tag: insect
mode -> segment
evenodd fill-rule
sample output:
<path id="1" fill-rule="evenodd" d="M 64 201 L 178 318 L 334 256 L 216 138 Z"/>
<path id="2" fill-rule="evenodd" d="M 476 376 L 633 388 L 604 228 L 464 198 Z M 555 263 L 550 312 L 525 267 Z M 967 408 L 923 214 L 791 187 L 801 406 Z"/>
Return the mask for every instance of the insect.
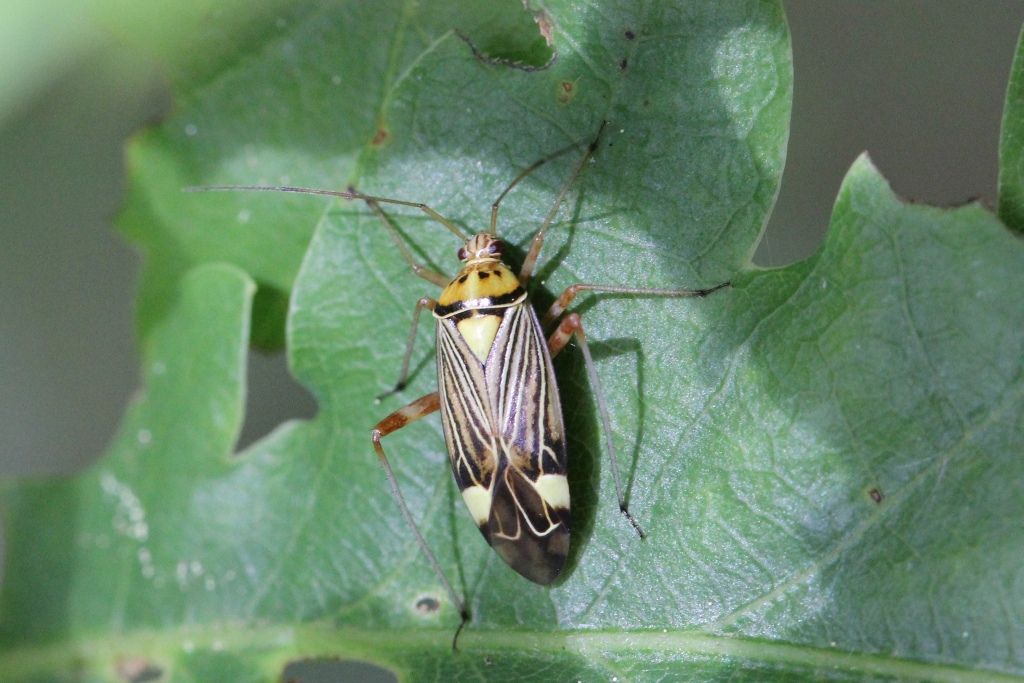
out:
<path id="1" fill-rule="evenodd" d="M 455 224 L 425 204 L 361 194 L 353 190 L 335 191 L 291 187 L 227 186 L 188 189 L 285 191 L 365 200 L 382 221 L 401 255 L 416 275 L 442 288 L 439 298 L 423 297 L 417 302 L 398 382 L 384 397 L 405 387 L 421 312 L 426 309 L 435 317 L 438 389 L 389 414 L 374 427 L 370 438 L 402 513 L 418 543 L 463 618 L 455 639 L 469 618 L 463 599 L 458 595 L 422 535 L 403 496 L 381 441 L 385 436 L 435 412 L 440 412 L 451 468 L 469 512 L 492 549 L 514 570 L 533 583 L 549 585 L 559 577 L 569 550 L 571 521 L 565 429 L 552 360 L 576 336 L 599 409 L 620 510 L 641 538 L 645 537 L 625 502 L 613 444 L 608 412 L 579 313 L 564 311 L 581 291 L 664 297 L 703 297 L 730 284 L 724 283 L 708 289 L 667 290 L 578 283 L 567 288 L 540 319 L 525 292 L 547 233 L 571 187 L 599 147 L 600 130 L 574 167 L 532 241 L 518 274 L 501 260 L 506 247 L 496 233 L 500 203 L 516 185 L 543 164 L 583 145 L 575 143 L 530 165 L 513 180 L 492 204 L 489 230 L 467 237 Z M 418 264 L 380 205 L 384 203 L 417 208 L 448 228 L 465 243 L 457 252 L 462 268 L 453 279 Z"/>

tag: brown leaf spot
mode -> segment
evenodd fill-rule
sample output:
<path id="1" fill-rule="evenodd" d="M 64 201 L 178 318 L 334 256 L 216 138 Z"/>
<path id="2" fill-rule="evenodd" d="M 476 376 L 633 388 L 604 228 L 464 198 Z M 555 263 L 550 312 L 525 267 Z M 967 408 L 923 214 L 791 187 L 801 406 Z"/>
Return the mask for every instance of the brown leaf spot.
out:
<path id="1" fill-rule="evenodd" d="M 557 99 L 558 103 L 564 105 L 572 101 L 576 95 L 577 89 L 576 82 L 568 80 L 560 80 Z"/>

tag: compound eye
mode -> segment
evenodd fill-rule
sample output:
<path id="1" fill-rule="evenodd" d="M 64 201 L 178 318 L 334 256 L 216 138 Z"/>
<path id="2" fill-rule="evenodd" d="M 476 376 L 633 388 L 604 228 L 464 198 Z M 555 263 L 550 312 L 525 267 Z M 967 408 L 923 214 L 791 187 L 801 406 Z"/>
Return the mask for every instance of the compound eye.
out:
<path id="1" fill-rule="evenodd" d="M 500 256 L 504 253 L 505 249 L 503 242 L 499 241 L 494 241 L 489 246 L 489 253 Z"/>
<path id="2" fill-rule="evenodd" d="M 462 247 L 458 250 L 457 257 L 460 261 L 465 261 L 467 258 L 467 253 L 465 247 Z"/>

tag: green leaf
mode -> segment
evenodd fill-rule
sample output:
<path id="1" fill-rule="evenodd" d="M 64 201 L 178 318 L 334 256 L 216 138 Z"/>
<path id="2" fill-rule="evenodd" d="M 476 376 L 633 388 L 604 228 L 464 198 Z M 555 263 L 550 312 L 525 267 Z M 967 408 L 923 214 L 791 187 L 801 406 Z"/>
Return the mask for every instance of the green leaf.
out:
<path id="1" fill-rule="evenodd" d="M 280 26 L 255 10 L 218 47 L 218 71 L 180 67 L 176 115 L 134 144 L 131 198 L 119 225 L 147 251 L 141 319 L 146 387 L 108 454 L 76 480 L 12 484 L 4 490 L 9 559 L 1 603 L 0 670 L 10 680 L 126 680 L 134 670 L 159 671 L 168 680 L 276 680 L 288 660 L 317 656 L 378 661 L 412 680 L 739 680 L 785 679 L 1018 680 L 1024 673 L 1020 643 L 1024 503 L 1012 483 L 1021 479 L 1022 347 L 1024 248 L 979 205 L 950 211 L 901 204 L 865 158 L 855 163 L 840 193 L 827 241 L 814 259 L 779 270 L 758 270 L 748 263 L 779 186 L 791 96 L 789 40 L 781 7 L 775 2 L 657 3 L 547 4 L 537 17 L 552 36 L 555 59 L 546 70 L 511 68 L 499 59 L 537 54 L 533 39 L 494 47 L 495 26 L 523 26 L 518 8 L 457 34 L 460 4 L 300 6 Z M 280 183 L 362 191 L 429 204 L 470 232 L 487 226 L 490 204 L 523 167 L 571 142 L 591 140 L 603 120 L 610 121 L 598 152 L 552 228 L 534 294 L 542 307 L 573 281 L 694 288 L 732 279 L 733 287 L 696 301 L 594 296 L 578 302 L 592 340 L 632 508 L 650 537 L 641 543 L 619 514 L 581 358 L 573 348 L 556 359 L 569 435 L 575 543 L 567 577 L 550 590 L 524 582 L 491 553 L 456 499 L 437 419 L 430 417 L 384 439 L 410 507 L 473 614 L 456 654 L 449 647 L 459 618 L 403 523 L 369 443 L 369 431 L 385 414 L 434 389 L 429 332 L 416 342 L 411 387 L 377 406 L 372 398 L 395 381 L 416 298 L 434 291 L 411 273 L 374 215 L 359 203 L 271 194 L 182 194 L 184 185 Z M 291 292 L 286 338 L 292 371 L 320 400 L 315 420 L 286 424 L 239 456 L 230 455 L 242 416 L 242 371 L 254 282 L 268 294 L 251 327 L 271 341 L 282 292 Z M 576 161 L 567 154 L 531 174 L 502 204 L 499 227 L 518 261 Z M 458 241 L 413 208 L 388 211 L 420 260 L 451 273 Z"/>
<path id="2" fill-rule="evenodd" d="M 1007 93 L 1001 132 L 999 160 L 1000 165 L 999 182 L 999 215 L 1008 226 L 1019 232 L 1024 232 L 1024 32 L 1022 32 L 1012 68 Z"/>
<path id="3" fill-rule="evenodd" d="M 2 606 L 4 617 L 3 644 L 25 646 L 30 643 L 58 643 L 96 633 L 143 624 L 182 623 L 182 615 L 195 613 L 187 590 L 194 582 L 202 589 L 204 573 L 198 563 L 206 548 L 223 545 L 214 519 L 195 524 L 196 484 L 237 470 L 229 455 L 237 438 L 243 410 L 243 383 L 253 283 L 245 274 L 229 264 L 200 266 L 180 281 L 179 292 L 143 349 L 146 392 L 128 411 L 112 449 L 89 471 L 75 478 L 26 483 L 3 490 L 9 550 Z M 10 676 L 19 673 L 18 648 L 2 670 Z M 225 599 L 232 586 L 223 586 L 217 599 Z M 60 652 L 73 660 L 73 651 Z"/>

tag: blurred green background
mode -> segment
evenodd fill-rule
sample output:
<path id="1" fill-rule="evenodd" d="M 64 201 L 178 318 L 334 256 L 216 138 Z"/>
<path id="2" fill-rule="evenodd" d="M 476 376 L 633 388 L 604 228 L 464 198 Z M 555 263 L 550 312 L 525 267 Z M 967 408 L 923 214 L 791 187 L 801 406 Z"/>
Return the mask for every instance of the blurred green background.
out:
<path id="1" fill-rule="evenodd" d="M 71 3 L 34 3 L 5 0 L 0 5 L 0 385 L 0 475 L 73 472 L 99 455 L 114 433 L 124 407 L 139 383 L 133 330 L 133 292 L 140 257 L 110 227 L 124 188 L 123 148 L 132 133 L 167 110 L 171 100 L 157 68 L 89 25 Z M 849 165 L 865 149 L 902 198 L 950 206 L 975 198 L 995 206 L 998 134 L 1006 82 L 1024 11 L 1022 0 L 864 1 L 787 0 L 796 69 L 794 110 L 788 162 L 778 203 L 755 260 L 760 265 L 780 265 L 811 255 L 826 229 L 834 197 Z M 283 357 L 254 355 L 251 364 L 249 408 L 243 441 L 249 443 L 286 418 L 312 415 L 316 405 L 288 376 Z"/>

